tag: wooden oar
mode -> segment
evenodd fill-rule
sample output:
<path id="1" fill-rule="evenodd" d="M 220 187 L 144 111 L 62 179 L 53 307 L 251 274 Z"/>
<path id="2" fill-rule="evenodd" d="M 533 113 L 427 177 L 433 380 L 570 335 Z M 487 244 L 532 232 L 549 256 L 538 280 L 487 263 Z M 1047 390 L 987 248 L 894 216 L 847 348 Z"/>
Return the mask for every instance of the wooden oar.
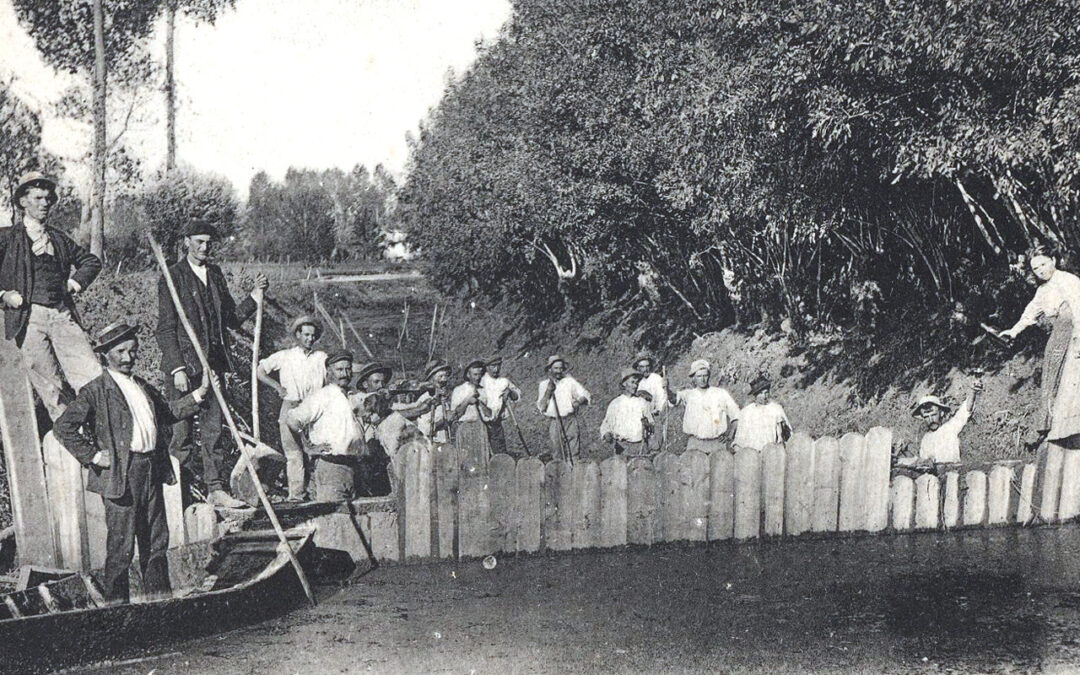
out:
<path id="1" fill-rule="evenodd" d="M 264 300 L 263 293 L 259 292 L 255 295 L 256 307 L 255 330 L 252 350 L 251 379 L 252 430 L 256 443 L 260 441 L 259 390 L 259 385 L 257 374 L 259 360 L 263 319 L 263 304 Z"/>
<path id="2" fill-rule="evenodd" d="M 262 505 L 278 537 L 283 544 L 305 593 L 311 604 L 315 606 L 315 600 L 305 573 L 295 554 L 287 538 L 263 488 L 250 455 L 237 427 L 217 378 L 211 377 L 210 381 L 217 401 L 229 429 L 242 455 Z M 156 261 L 161 269 L 177 314 L 196 353 L 204 372 L 211 373 L 206 355 L 180 301 L 179 295 L 170 273 L 162 250 L 152 233 L 146 233 Z"/>

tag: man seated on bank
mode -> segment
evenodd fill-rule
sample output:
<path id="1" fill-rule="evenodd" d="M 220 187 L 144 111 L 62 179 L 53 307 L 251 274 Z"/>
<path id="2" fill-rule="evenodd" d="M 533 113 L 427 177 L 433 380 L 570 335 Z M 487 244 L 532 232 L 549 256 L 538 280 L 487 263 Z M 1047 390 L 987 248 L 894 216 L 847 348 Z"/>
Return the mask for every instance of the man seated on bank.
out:
<path id="1" fill-rule="evenodd" d="M 414 410 L 419 411 L 419 415 L 415 418 L 418 428 L 436 446 L 448 445 L 451 441 L 451 430 L 454 419 L 450 412 L 450 401 L 451 391 L 449 385 L 452 369 L 449 365 L 438 361 L 432 361 L 425 370 L 425 390 L 416 400 Z M 409 413 L 402 412 L 406 417 L 410 417 Z"/>
<path id="2" fill-rule="evenodd" d="M 77 244 L 67 235 L 47 224 L 48 217 L 57 200 L 56 181 L 38 172 L 31 172 L 21 177 L 13 195 L 13 201 L 22 219 L 0 233 L 0 306 L 4 308 L 5 337 L 19 348 L 28 369 L 28 377 L 53 421 L 64 411 L 64 378 L 75 393 L 101 373 L 101 366 L 80 323 L 73 297 L 91 284 L 101 269 L 100 259 Z"/>
<path id="3" fill-rule="evenodd" d="M 485 372 L 480 381 L 480 386 L 484 393 L 486 404 L 491 411 L 491 419 L 487 426 L 488 439 L 492 454 L 506 453 L 508 449 L 506 439 L 503 419 L 506 413 L 508 403 L 520 400 L 521 396 L 520 389 L 508 378 L 501 376 L 501 369 L 503 361 L 501 357 L 494 357 L 486 361 Z"/>
<path id="4" fill-rule="evenodd" d="M 282 448 L 286 459 L 286 473 L 288 488 L 288 502 L 300 502 L 305 499 L 308 485 L 307 464 L 302 439 L 291 430 L 286 421 L 288 413 L 310 395 L 323 387 L 326 380 L 326 353 L 313 347 L 322 335 L 321 324 L 311 315 L 303 315 L 293 320 L 289 326 L 294 346 L 274 353 L 259 362 L 256 373 L 259 381 L 273 389 L 282 398 L 278 422 Z M 275 372 L 279 375 L 276 380 L 269 375 Z"/>
<path id="5" fill-rule="evenodd" d="M 647 440 L 654 430 L 654 420 L 651 406 L 649 401 L 637 394 L 642 377 L 639 371 L 631 368 L 624 368 L 620 374 L 620 386 L 623 392 L 610 402 L 600 428 L 600 435 L 606 445 L 614 449 L 615 454 L 625 454 L 632 457 L 647 455 L 651 448 Z"/>
<path id="6" fill-rule="evenodd" d="M 925 423 L 927 431 L 921 438 L 918 458 L 900 457 L 897 461 L 898 466 L 911 466 L 931 469 L 935 464 L 960 462 L 960 445 L 959 436 L 965 427 L 973 412 L 978 395 L 983 389 L 982 381 L 975 379 L 966 398 L 952 418 L 944 419 L 952 410 L 937 396 L 932 395 L 922 396 L 913 407 L 913 415 Z"/>
<path id="7" fill-rule="evenodd" d="M 211 385 L 208 375 L 204 372 L 200 386 L 183 397 L 166 402 L 163 395 L 133 373 L 139 350 L 137 329 L 119 321 L 109 325 L 99 334 L 95 351 L 104 356 L 106 368 L 100 375 L 82 388 L 76 398 L 56 421 L 54 431 L 59 441 L 81 464 L 89 468 L 86 489 L 102 496 L 105 509 L 107 548 L 103 584 L 105 597 L 110 601 L 125 602 L 129 600 L 128 572 L 137 542 L 144 587 L 148 594 L 169 594 L 170 586 L 167 558 L 169 535 L 162 489 L 162 483 L 174 484 L 176 480 L 167 451 L 169 425 L 179 419 L 189 418 L 197 412 Z"/>
<path id="8" fill-rule="evenodd" d="M 309 396 L 287 414 L 286 421 L 290 429 L 299 434 L 306 432 L 309 443 L 307 451 L 314 459 L 313 479 L 316 502 L 347 502 L 356 496 L 356 465 L 364 450 L 363 432 L 354 414 L 353 404 L 348 398 L 347 389 L 352 378 L 353 355 L 344 350 L 331 353 L 327 358 L 328 384 Z"/>
<path id="9" fill-rule="evenodd" d="M 569 374 L 569 363 L 560 355 L 556 354 L 549 357 L 546 364 L 547 378 L 539 382 L 537 408 L 540 413 L 549 418 L 548 430 L 551 449 L 554 456 L 559 458 L 568 457 L 576 458 L 580 456 L 580 434 L 577 416 L 579 409 L 590 402 L 591 396 L 587 389 Z"/>
<path id="10" fill-rule="evenodd" d="M 450 415 L 455 424 L 454 442 L 459 449 L 465 451 L 465 460 L 473 462 L 478 466 L 487 467 L 491 456 L 486 426 L 487 421 L 491 419 L 491 411 L 487 404 L 485 395 L 480 385 L 486 366 L 484 360 L 476 359 L 466 365 L 462 382 L 453 389 L 450 399 Z"/>
<path id="11" fill-rule="evenodd" d="M 791 435 L 792 431 L 790 423 L 782 406 L 777 402 L 771 400 L 771 382 L 762 374 L 751 384 L 750 394 L 754 400 L 742 408 L 734 435 L 733 443 L 736 446 L 760 450 L 770 443 L 784 444 Z"/>
<path id="12" fill-rule="evenodd" d="M 708 454 L 722 449 L 730 450 L 739 424 L 740 408 L 728 391 L 722 387 L 710 385 L 711 365 L 707 360 L 700 359 L 692 362 L 688 371 L 694 387 L 680 390 L 670 395 L 673 405 L 684 405 L 683 430 L 687 437 L 686 450 L 697 450 Z"/>
<path id="13" fill-rule="evenodd" d="M 666 380 L 661 373 L 657 371 L 657 364 L 655 358 L 646 353 L 641 353 L 634 359 L 633 367 L 641 376 L 638 392 L 649 402 L 653 417 L 658 420 L 671 404 L 668 395 L 668 386 Z M 662 434 L 650 434 L 648 439 L 650 451 L 659 451 L 663 440 Z"/>

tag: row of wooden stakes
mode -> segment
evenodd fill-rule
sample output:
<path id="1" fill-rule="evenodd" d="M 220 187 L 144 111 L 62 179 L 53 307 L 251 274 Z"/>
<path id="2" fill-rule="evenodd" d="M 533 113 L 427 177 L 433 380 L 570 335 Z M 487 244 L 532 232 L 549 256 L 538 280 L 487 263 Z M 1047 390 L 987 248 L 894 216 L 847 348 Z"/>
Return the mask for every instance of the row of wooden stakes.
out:
<path id="1" fill-rule="evenodd" d="M 795 434 L 786 446 L 771 445 L 759 451 L 744 448 L 708 455 L 692 450 L 679 455 L 661 453 L 652 459 L 615 456 L 599 461 L 563 462 L 495 455 L 487 467 L 461 462 L 466 453 L 449 445 L 435 448 L 423 443 L 412 443 L 401 451 L 401 487 L 396 513 L 370 514 L 368 535 L 377 558 L 391 560 L 482 556 L 495 553 L 552 551 L 689 541 L 750 540 L 761 537 L 801 536 L 810 533 L 882 533 L 1032 523 L 1038 516 L 1051 523 L 1080 515 L 1080 453 L 1051 446 L 1044 466 L 1012 460 L 996 463 L 989 471 L 942 466 L 940 474 L 907 475 L 891 467 L 892 432 L 877 426 L 864 435 L 849 433 L 838 439 Z"/>

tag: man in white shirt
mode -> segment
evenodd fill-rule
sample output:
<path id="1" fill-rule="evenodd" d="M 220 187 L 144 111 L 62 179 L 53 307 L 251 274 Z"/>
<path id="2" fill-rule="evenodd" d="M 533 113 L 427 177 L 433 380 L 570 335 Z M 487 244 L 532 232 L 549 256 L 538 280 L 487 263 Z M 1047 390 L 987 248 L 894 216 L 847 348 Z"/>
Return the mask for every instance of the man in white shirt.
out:
<path id="1" fill-rule="evenodd" d="M 295 432 L 302 433 L 306 430 L 310 445 L 309 452 L 315 458 L 313 474 L 316 502 L 340 502 L 354 499 L 356 491 L 356 468 L 358 459 L 364 452 L 364 437 L 360 424 L 354 415 L 354 408 L 346 392 L 352 377 L 352 355 L 345 351 L 337 351 L 327 356 L 328 384 L 306 398 L 287 414 L 287 425 Z"/>
<path id="2" fill-rule="evenodd" d="M 740 408 L 728 391 L 718 386 L 710 386 L 711 366 L 707 360 L 699 359 L 691 363 L 689 373 L 694 386 L 680 391 L 673 395 L 674 405 L 684 405 L 683 430 L 687 437 L 686 450 L 697 450 L 708 454 L 712 452 L 730 448 L 739 423 Z"/>
<path id="3" fill-rule="evenodd" d="M 128 575 L 137 542 L 144 587 L 150 594 L 168 594 L 170 587 L 167 558 L 169 535 L 161 483 L 175 483 L 175 478 L 167 452 L 167 431 L 171 422 L 194 415 L 211 385 L 209 375 L 204 374 L 200 386 L 185 396 L 167 403 L 162 395 L 133 373 L 139 346 L 136 329 L 119 321 L 108 326 L 99 334 L 95 351 L 103 354 L 107 367 L 100 375 L 82 388 L 76 398 L 56 421 L 54 431 L 59 441 L 88 470 L 86 490 L 101 494 L 105 510 L 107 549 L 103 583 L 106 599 L 125 603 L 129 597 Z"/>
<path id="4" fill-rule="evenodd" d="M 976 380 L 972 385 L 967 397 L 955 414 L 945 422 L 944 417 L 950 412 L 950 408 L 937 396 L 922 396 L 914 407 L 913 415 L 923 420 L 928 430 L 921 439 L 919 453 L 919 461 L 929 463 L 960 463 L 960 448 L 959 435 L 967 424 L 973 411 L 978 394 L 982 389 L 982 383 Z"/>
<path id="5" fill-rule="evenodd" d="M 454 420 L 450 412 L 450 392 L 449 384 L 452 368 L 447 364 L 437 361 L 430 362 L 425 372 L 425 391 L 417 398 L 413 409 L 419 412 L 416 422 L 421 432 L 436 446 L 446 445 L 451 442 L 451 426 Z M 404 416 L 409 417 L 408 413 L 403 412 Z"/>
<path id="6" fill-rule="evenodd" d="M 521 393 L 518 387 L 508 378 L 501 376 L 502 357 L 495 357 L 487 361 L 484 374 L 481 379 L 480 385 L 485 397 L 485 403 L 491 411 L 492 420 L 487 424 L 488 439 L 492 454 L 507 453 L 507 448 L 503 419 L 507 412 L 508 403 L 520 400 Z"/>
<path id="7" fill-rule="evenodd" d="M 637 370 L 626 368 L 620 374 L 620 384 L 622 393 L 610 402 L 600 428 L 600 435 L 606 444 L 613 447 L 616 454 L 625 454 L 629 456 L 645 456 L 649 450 L 646 441 L 653 428 L 654 421 L 651 404 L 637 393 L 642 377 Z"/>
<path id="8" fill-rule="evenodd" d="M 761 376 L 752 383 L 750 394 L 755 399 L 740 411 L 738 424 L 734 436 L 734 445 L 761 451 L 768 443 L 785 443 L 791 434 L 791 426 L 782 407 L 779 403 L 770 400 L 771 384 L 767 377 Z"/>
<path id="9" fill-rule="evenodd" d="M 321 324 L 311 315 L 303 315 L 293 320 L 290 325 L 294 346 L 274 353 L 260 361 L 257 368 L 257 377 L 259 381 L 275 390 L 281 399 L 278 424 L 282 448 L 286 458 L 286 472 L 288 488 L 288 502 L 299 502 L 304 500 L 307 489 L 306 456 L 302 448 L 302 440 L 289 427 L 286 421 L 288 413 L 310 395 L 324 386 L 326 378 L 326 353 L 313 347 L 322 334 Z M 278 376 L 276 380 L 269 375 L 276 372 Z"/>
<path id="10" fill-rule="evenodd" d="M 635 358 L 633 367 L 641 376 L 639 391 L 643 393 L 650 406 L 653 417 L 659 420 L 665 414 L 670 405 L 668 398 L 666 381 L 662 374 L 656 371 L 657 366 L 656 361 L 650 354 L 642 353 Z M 652 433 L 648 437 L 649 451 L 660 451 L 663 439 L 662 434 Z"/>
<path id="11" fill-rule="evenodd" d="M 590 402 L 592 396 L 578 381 L 568 374 L 569 364 L 562 356 L 555 354 L 548 358 L 546 366 L 548 377 L 539 382 L 537 408 L 540 413 L 549 418 L 549 436 L 552 452 L 555 457 L 563 459 L 580 457 L 580 434 L 577 415 L 580 408 Z"/>

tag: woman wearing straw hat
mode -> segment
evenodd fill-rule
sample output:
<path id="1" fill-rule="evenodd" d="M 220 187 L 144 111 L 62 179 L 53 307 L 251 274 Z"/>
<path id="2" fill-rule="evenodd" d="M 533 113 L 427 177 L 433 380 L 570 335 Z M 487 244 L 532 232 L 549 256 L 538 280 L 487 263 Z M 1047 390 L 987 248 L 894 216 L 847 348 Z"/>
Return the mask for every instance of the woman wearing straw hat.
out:
<path id="1" fill-rule="evenodd" d="M 718 386 L 710 386 L 711 365 L 707 360 L 701 359 L 692 362 L 688 371 L 694 386 L 677 392 L 672 398 L 675 405 L 683 405 L 685 409 L 683 417 L 683 430 L 687 437 L 686 450 L 698 450 L 706 454 L 723 449 L 730 449 L 730 444 L 739 424 L 740 408 L 728 391 Z"/>
<path id="2" fill-rule="evenodd" d="M 771 383 L 767 377 L 761 375 L 752 383 L 750 393 L 754 400 L 746 405 L 740 412 L 738 425 L 734 435 L 734 445 L 759 450 L 771 443 L 784 443 L 791 436 L 791 426 L 785 412 L 779 403 L 770 399 Z"/>
<path id="3" fill-rule="evenodd" d="M 537 408 L 540 413 L 549 418 L 549 436 L 553 454 L 558 458 L 572 459 L 580 456 L 580 435 L 577 418 L 577 411 L 591 400 L 590 392 L 568 373 L 569 364 L 561 355 L 555 354 L 548 358 L 546 366 L 548 377 L 539 382 Z"/>
<path id="4" fill-rule="evenodd" d="M 464 460 L 473 462 L 480 466 L 487 466 L 491 455 L 485 423 L 491 419 L 491 411 L 485 401 L 480 381 L 485 371 L 486 363 L 482 360 L 476 359 L 466 365 L 463 376 L 463 382 L 452 390 L 450 401 L 450 413 L 456 424 L 454 436 L 455 445 L 465 452 Z"/>
<path id="5" fill-rule="evenodd" d="M 620 374 L 620 386 L 623 392 L 610 402 L 600 428 L 600 436 L 608 446 L 613 446 L 616 454 L 625 454 L 629 456 L 646 456 L 649 451 L 646 440 L 652 430 L 654 422 L 650 402 L 637 394 L 642 375 L 632 368 L 624 368 Z"/>

